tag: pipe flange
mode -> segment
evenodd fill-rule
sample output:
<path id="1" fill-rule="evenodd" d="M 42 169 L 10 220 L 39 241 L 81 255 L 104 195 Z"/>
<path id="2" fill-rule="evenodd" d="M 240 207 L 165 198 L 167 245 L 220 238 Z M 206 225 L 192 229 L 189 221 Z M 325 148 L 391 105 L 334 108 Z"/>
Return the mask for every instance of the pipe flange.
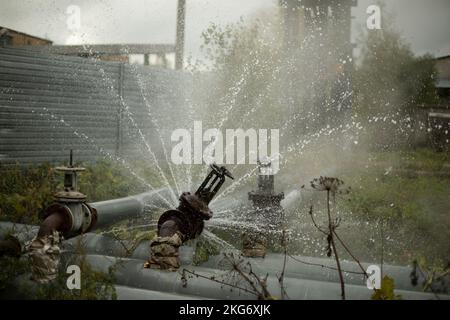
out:
<path id="1" fill-rule="evenodd" d="M 62 203 L 58 202 L 49 206 L 45 211 L 41 218 L 45 219 L 52 214 L 63 214 L 67 219 L 67 223 L 58 231 L 61 232 L 66 239 L 79 234 L 88 232 L 94 226 L 97 221 L 97 216 L 96 211 L 87 204 L 83 202 L 72 202 Z"/>

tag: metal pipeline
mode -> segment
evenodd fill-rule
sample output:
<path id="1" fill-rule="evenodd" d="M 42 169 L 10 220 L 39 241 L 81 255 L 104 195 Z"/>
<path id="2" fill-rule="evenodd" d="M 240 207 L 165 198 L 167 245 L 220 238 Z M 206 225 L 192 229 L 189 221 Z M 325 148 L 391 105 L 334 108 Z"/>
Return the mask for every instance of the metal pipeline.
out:
<path id="1" fill-rule="evenodd" d="M 0 241 L 0 255 L 18 256 L 26 250 L 29 254 L 31 267 L 34 281 L 44 283 L 52 280 L 56 277 L 59 261 L 61 239 L 69 239 L 94 229 L 105 227 L 121 220 L 133 218 L 142 215 L 147 204 L 162 205 L 164 197 L 169 193 L 168 187 L 133 196 L 88 204 L 84 202 L 77 192 L 62 192 L 56 197 L 57 201 L 46 209 L 44 213 L 44 220 L 37 231 L 35 227 L 33 232 L 16 232 L 7 238 Z M 31 240 L 29 234 L 33 234 Z"/>
<path id="2" fill-rule="evenodd" d="M 82 234 L 83 249 L 87 255 L 116 257 L 143 261 L 147 259 L 150 241 L 146 240 L 141 242 L 132 252 L 127 251 L 126 247 L 131 247 L 132 242 L 125 241 L 121 243 L 110 237 L 93 233 Z M 332 283 L 340 283 L 337 271 L 329 268 L 336 267 L 333 259 L 301 256 L 294 256 L 287 260 L 285 267 L 285 276 L 288 278 L 331 282 Z M 396 289 L 407 291 L 422 291 L 422 285 L 413 286 L 410 279 L 411 267 L 385 264 L 383 267 L 384 273 L 395 280 Z M 258 274 L 268 274 L 276 278 L 283 266 L 284 257 L 280 254 L 269 253 L 263 260 L 256 258 L 246 258 L 251 264 L 253 270 Z M 9 233 L 12 228 L 20 232 L 13 234 L 21 239 L 32 239 L 37 233 L 37 227 L 22 225 L 17 225 L 7 222 L 0 222 L 0 238 Z M 341 261 L 343 269 L 350 272 L 344 272 L 345 284 L 364 286 L 366 280 L 359 274 L 360 270 L 357 264 L 351 261 Z M 219 272 L 227 269 L 223 262 L 223 254 L 211 256 L 207 262 L 202 263 L 199 267 Z M 193 265 L 194 248 L 190 246 L 181 246 L 179 252 L 182 266 L 187 267 Z M 70 254 L 77 254 L 79 238 L 74 238 L 63 242 L 63 252 Z M 423 283 L 426 279 L 423 275 L 419 275 L 418 283 Z M 437 284 L 433 289 L 440 293 L 441 285 Z M 449 279 L 442 285 L 448 288 L 450 284 Z M 363 263 L 364 268 L 370 263 Z M 294 258 L 305 263 L 293 260 Z M 123 285 L 130 285 L 128 282 Z"/>
<path id="3" fill-rule="evenodd" d="M 162 199 L 169 197 L 170 192 L 169 188 L 161 188 L 152 191 L 128 197 L 104 201 L 91 203 L 88 205 L 96 211 L 97 219 L 96 224 L 92 226 L 91 230 L 108 226 L 122 220 L 138 217 L 143 214 L 145 206 L 149 204 L 163 208 L 167 206 Z"/>
<path id="4" fill-rule="evenodd" d="M 44 239 L 52 236 L 55 232 L 67 239 L 82 234 L 86 233 L 95 228 L 101 228 L 127 218 L 132 218 L 141 215 L 147 202 L 152 202 L 153 205 L 164 207 L 163 202 L 167 203 L 166 199 L 169 189 L 163 188 L 133 196 L 117 199 L 92 203 L 90 204 L 86 202 L 86 195 L 78 191 L 78 174 L 86 169 L 85 168 L 73 166 L 73 155 L 71 150 L 70 155 L 69 165 L 55 168 L 56 170 L 64 173 L 64 188 L 54 194 L 55 202 L 45 209 L 41 217 L 43 221 L 38 232 L 37 238 Z"/>
<path id="5" fill-rule="evenodd" d="M 227 283 L 234 283 L 230 276 L 230 270 L 221 270 L 189 265 L 188 269 L 204 277 L 187 277 L 184 282 L 182 272 L 162 272 L 152 269 L 142 269 L 142 260 L 116 258 L 99 255 L 86 255 L 86 260 L 93 269 L 103 272 L 107 272 L 111 266 L 119 265 L 115 272 L 116 284 L 119 285 L 155 291 L 192 296 L 205 297 L 216 299 L 256 299 L 255 295 L 236 289 L 230 291 L 231 287 L 210 280 L 211 278 L 220 279 Z M 340 299 L 340 288 L 339 283 L 325 280 L 314 280 L 307 278 L 298 278 L 286 276 L 284 280 L 285 289 L 289 298 L 295 300 L 311 299 L 315 300 Z M 349 300 L 361 299 L 368 300 L 374 292 L 363 285 L 346 284 L 346 292 Z M 423 299 L 436 299 L 432 293 L 395 289 L 396 293 L 401 295 L 406 300 Z M 277 274 L 269 274 L 267 280 L 267 289 L 277 296 L 281 290 Z M 439 294 L 440 299 L 449 300 L 450 296 L 445 294 Z M 250 288 L 245 281 L 241 281 L 238 286 Z"/>
<path id="6" fill-rule="evenodd" d="M 132 196 L 116 199 L 90 203 L 86 205 L 95 211 L 97 216 L 96 221 L 89 230 L 94 230 L 106 227 L 122 220 L 138 217 L 142 215 L 146 206 L 151 205 L 164 208 L 164 203 L 161 199 L 161 197 L 165 198 L 169 197 L 170 192 L 169 188 L 162 188 Z M 62 212 L 55 210 L 52 214 L 48 215 L 43 221 L 40 226 L 34 226 L 9 222 L 0 222 L 0 238 L 4 238 L 8 235 L 8 239 L 4 239 L 0 240 L 0 254 L 3 248 L 8 249 L 18 242 L 22 246 L 36 236 L 41 237 L 51 235 L 53 231 L 58 231 L 66 235 L 65 239 L 69 239 L 82 233 L 70 235 L 66 233 L 71 229 L 72 223 L 70 219 Z"/>
<path id="7" fill-rule="evenodd" d="M 162 188 L 133 196 L 91 203 L 84 203 L 68 204 L 62 205 L 58 203 L 51 206 L 47 209 L 46 217 L 41 225 L 38 233 L 38 237 L 49 235 L 54 231 L 61 232 L 65 239 L 68 239 L 93 230 L 109 226 L 122 220 L 134 218 L 141 216 L 144 212 L 145 206 L 149 204 L 164 208 L 164 202 L 161 200 L 169 196 L 169 188 Z"/>
<path id="8" fill-rule="evenodd" d="M 235 284 L 229 276 L 229 271 L 193 266 L 186 268 L 202 277 L 190 277 L 183 279 L 183 272 L 162 272 L 150 269 L 142 269 L 142 259 L 123 259 L 100 255 L 86 255 L 85 260 L 93 270 L 106 273 L 114 266 L 115 279 L 118 299 L 175 299 L 179 298 L 188 299 L 256 299 L 256 296 L 248 292 L 236 289 L 231 290 L 231 287 L 215 282 L 209 279 L 221 279 L 226 283 Z M 331 299 L 336 300 L 340 298 L 340 288 L 339 283 L 322 279 L 318 280 L 305 277 L 297 278 L 285 274 L 284 284 L 287 295 L 292 300 L 304 299 L 321 300 Z M 2 296 L 0 291 L 0 299 L 25 299 L 33 298 L 37 286 L 33 283 L 28 282 L 29 276 L 25 274 L 15 280 L 12 286 L 3 291 L 8 296 Z M 347 299 L 352 300 L 360 299 L 369 300 L 373 291 L 366 288 L 365 284 L 359 285 L 348 283 L 346 287 Z M 401 295 L 404 300 L 426 300 L 437 299 L 433 293 L 413 291 L 396 288 L 395 293 Z M 271 274 L 267 277 L 267 287 L 269 292 L 279 297 L 280 287 L 277 275 Z M 244 280 L 237 284 L 245 288 L 252 289 Z M 71 256 L 65 256 L 62 260 L 62 267 L 70 260 Z M 450 296 L 445 294 L 439 294 L 439 298 L 443 300 L 449 300 Z M 122 288 L 126 288 L 125 292 Z"/>

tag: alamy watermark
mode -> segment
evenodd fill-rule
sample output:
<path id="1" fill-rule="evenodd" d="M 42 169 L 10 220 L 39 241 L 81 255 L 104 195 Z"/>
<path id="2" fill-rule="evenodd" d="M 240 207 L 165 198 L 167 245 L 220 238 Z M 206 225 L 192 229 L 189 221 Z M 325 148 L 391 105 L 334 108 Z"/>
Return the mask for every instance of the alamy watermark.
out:
<path id="1" fill-rule="evenodd" d="M 377 5 L 369 5 L 366 10 L 366 12 L 369 16 L 366 20 L 366 25 L 367 29 L 372 30 L 380 30 L 381 28 L 381 10 L 379 6 Z"/>
<path id="2" fill-rule="evenodd" d="M 68 30 L 72 31 L 73 32 L 79 31 L 81 27 L 81 8 L 77 5 L 71 5 L 67 7 L 66 12 L 67 16 L 66 23 Z"/>
<path id="3" fill-rule="evenodd" d="M 244 130 L 240 128 L 236 129 L 226 129 L 224 133 L 217 128 L 210 128 L 204 131 L 203 126 L 201 121 L 194 121 L 193 134 L 187 129 L 177 129 L 172 132 L 171 137 L 171 141 L 177 143 L 172 147 L 171 160 L 174 164 L 200 164 L 205 163 L 209 164 L 214 163 L 219 164 L 257 164 L 257 160 L 269 160 L 271 163 L 271 174 L 276 174 L 279 169 L 279 129 L 257 129 L 252 128 Z"/>
<path id="4" fill-rule="evenodd" d="M 81 288 L 81 271 L 79 266 L 77 265 L 69 265 L 66 270 L 66 274 L 70 274 L 68 278 L 67 277 L 66 285 L 69 290 L 73 290 L 75 289 L 80 290 Z"/>
<path id="5" fill-rule="evenodd" d="M 81 34 L 82 20 L 81 8 L 77 5 L 69 5 L 66 9 L 66 27 L 69 31 L 69 35 L 66 40 L 66 44 L 73 44 L 79 42 L 83 35 Z"/>
<path id="6" fill-rule="evenodd" d="M 380 289 L 381 287 L 381 268 L 377 265 L 369 265 L 367 268 L 366 272 L 368 276 L 368 280 L 367 278 L 366 283 L 367 288 L 372 290 L 375 289 Z"/>

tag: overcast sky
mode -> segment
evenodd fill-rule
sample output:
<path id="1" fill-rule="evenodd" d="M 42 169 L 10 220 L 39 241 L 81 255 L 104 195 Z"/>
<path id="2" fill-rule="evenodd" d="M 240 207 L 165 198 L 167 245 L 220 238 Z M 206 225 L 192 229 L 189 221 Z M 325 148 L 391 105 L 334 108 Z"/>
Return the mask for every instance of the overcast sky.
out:
<path id="1" fill-rule="evenodd" d="M 0 25 L 52 40 L 55 44 L 110 43 L 174 43 L 175 29 L 177 0 L 42 0 L 0 0 Z M 395 13 L 397 27 L 411 45 L 414 52 L 421 54 L 428 52 L 437 56 L 450 55 L 450 0 L 385 0 L 387 11 Z M 186 27 L 186 55 L 199 56 L 200 34 L 211 22 L 223 24 L 236 21 L 241 17 L 251 17 L 262 11 L 274 9 L 278 2 L 277 0 L 187 0 Z M 67 8 L 71 5 L 78 5 L 81 10 L 81 27 L 75 34 L 67 28 Z M 373 4 L 376 0 L 358 0 L 358 7 L 352 11 L 354 17 L 353 32 L 357 25 L 365 25 L 367 15 L 365 12 L 368 5 Z"/>

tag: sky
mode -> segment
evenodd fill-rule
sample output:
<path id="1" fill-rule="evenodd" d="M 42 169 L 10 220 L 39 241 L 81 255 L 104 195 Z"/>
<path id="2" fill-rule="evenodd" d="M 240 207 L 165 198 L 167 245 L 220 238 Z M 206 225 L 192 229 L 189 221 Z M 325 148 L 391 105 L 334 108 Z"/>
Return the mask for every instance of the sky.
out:
<path id="1" fill-rule="evenodd" d="M 177 0 L 39 0 L 0 0 L 0 26 L 9 28 L 52 40 L 56 44 L 84 44 L 127 43 L 174 43 L 175 35 Z M 396 16 L 396 26 L 416 54 L 430 53 L 436 56 L 450 55 L 450 0 L 385 0 L 386 10 Z M 186 25 L 185 56 L 200 57 L 201 32 L 206 29 L 211 22 L 222 24 L 238 21 L 241 17 L 250 18 L 262 12 L 275 9 L 278 0 L 186 0 Z M 376 3 L 376 0 L 359 0 L 357 7 L 352 10 L 353 19 L 352 32 L 354 38 L 358 32 L 358 26 L 365 26 L 367 15 L 366 10 L 369 5 Z M 71 31 L 67 25 L 68 16 L 67 11 L 72 4 L 80 7 L 80 29 Z"/>

